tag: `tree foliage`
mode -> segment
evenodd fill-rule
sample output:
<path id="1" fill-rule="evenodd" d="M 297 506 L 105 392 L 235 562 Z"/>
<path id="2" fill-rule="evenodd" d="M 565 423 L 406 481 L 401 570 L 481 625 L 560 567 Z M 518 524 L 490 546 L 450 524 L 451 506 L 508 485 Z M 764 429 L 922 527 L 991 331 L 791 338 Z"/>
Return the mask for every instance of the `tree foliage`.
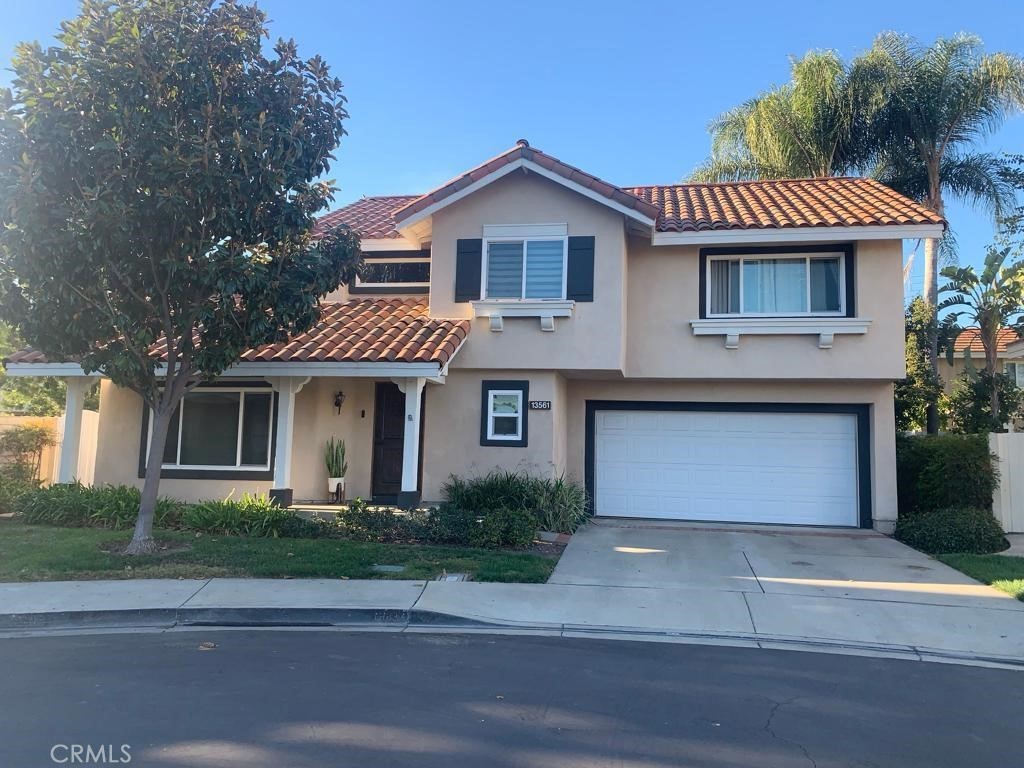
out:
<path id="1" fill-rule="evenodd" d="M 914 299 L 905 311 L 905 354 L 907 374 L 905 379 L 896 382 L 894 386 L 896 422 L 897 430 L 905 432 L 922 430 L 925 426 L 926 412 L 928 404 L 935 401 L 941 391 L 941 383 L 937 374 L 933 372 L 928 362 L 927 347 L 930 330 L 933 326 L 935 310 L 919 297 Z"/>
<path id="2" fill-rule="evenodd" d="M 13 88 L 0 105 L 0 263 L 8 279 L 1 311 L 30 344 L 57 360 L 72 359 L 138 393 L 154 413 L 150 456 L 162 455 L 169 417 L 189 389 L 224 372 L 246 349 L 308 330 L 319 318 L 319 298 L 353 275 L 358 263 L 358 240 L 342 228 L 316 239 L 312 232 L 315 216 L 330 200 L 331 185 L 316 180 L 328 171 L 346 116 L 341 84 L 319 57 L 302 60 L 293 41 L 280 41 L 265 56 L 266 15 L 256 7 L 229 0 L 84 0 L 79 16 L 62 24 L 57 47 L 20 44 L 15 55 Z M 139 521 L 130 551 L 148 549 L 160 467 L 154 460 L 147 470 Z"/>
<path id="3" fill-rule="evenodd" d="M 1005 431 L 1006 424 L 1019 417 L 1024 399 L 1024 392 L 1018 388 L 1010 376 L 1001 372 L 991 373 L 985 369 L 969 368 L 954 381 L 952 392 L 945 401 L 945 424 L 948 431 L 958 434 L 974 434 Z"/>

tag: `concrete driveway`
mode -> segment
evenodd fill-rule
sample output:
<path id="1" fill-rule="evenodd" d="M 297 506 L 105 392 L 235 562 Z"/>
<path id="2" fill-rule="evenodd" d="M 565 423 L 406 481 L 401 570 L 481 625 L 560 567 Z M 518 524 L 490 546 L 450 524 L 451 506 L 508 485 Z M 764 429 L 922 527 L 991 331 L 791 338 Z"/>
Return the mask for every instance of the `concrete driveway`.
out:
<path id="1" fill-rule="evenodd" d="M 793 595 L 1024 610 L 1022 603 L 892 539 L 872 531 L 856 530 L 637 521 L 595 520 L 574 535 L 548 583 L 552 584 L 674 589 L 693 589 L 771 595 Z"/>

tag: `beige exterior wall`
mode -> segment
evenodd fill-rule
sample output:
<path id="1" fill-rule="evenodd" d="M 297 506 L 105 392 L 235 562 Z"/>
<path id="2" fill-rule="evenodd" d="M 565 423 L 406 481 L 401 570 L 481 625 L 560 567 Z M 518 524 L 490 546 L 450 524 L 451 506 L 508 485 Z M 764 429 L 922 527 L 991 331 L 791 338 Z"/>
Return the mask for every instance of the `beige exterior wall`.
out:
<path id="1" fill-rule="evenodd" d="M 370 379 L 313 378 L 297 396 L 294 429 L 292 481 L 295 500 L 326 499 L 327 474 L 322 455 L 326 441 L 332 436 L 346 441 L 349 468 L 346 485 L 348 497 L 370 496 L 373 425 L 374 381 Z M 108 381 L 102 381 L 95 477 L 97 483 L 126 484 L 141 487 L 142 481 L 138 475 L 142 412 L 141 399 L 130 391 L 118 388 Z M 273 484 L 271 480 L 235 480 L 166 478 L 161 481 L 161 493 L 188 501 L 221 498 L 244 493 L 267 493 Z M 339 415 L 333 405 L 334 393 L 341 389 L 347 397 Z"/>
<path id="2" fill-rule="evenodd" d="M 450 475 L 476 476 L 494 469 L 521 470 L 544 476 L 555 477 L 564 471 L 565 434 L 559 427 L 567 422 L 564 398 L 565 382 L 559 374 L 548 372 L 499 370 L 487 371 L 461 371 L 453 371 L 443 386 L 428 386 L 425 407 L 424 445 L 423 500 L 434 501 L 441 499 L 441 486 Z M 528 411 L 528 446 L 480 446 L 482 380 L 529 380 L 529 400 L 552 400 L 551 411 Z"/>
<path id="3" fill-rule="evenodd" d="M 967 360 L 962 357 L 955 357 L 951 365 L 943 355 L 939 361 L 939 373 L 942 380 L 943 390 L 947 394 L 951 393 L 955 381 L 965 370 L 967 366 Z M 983 353 L 972 353 L 971 364 L 976 371 L 984 368 L 985 362 Z M 1024 363 L 1024 358 L 1001 357 L 999 358 L 1000 370 L 1008 363 Z"/>
<path id="4" fill-rule="evenodd" d="M 623 334 L 625 267 L 625 228 L 623 216 L 543 177 L 513 173 L 436 213 L 432 220 L 432 238 L 430 312 L 434 317 L 467 318 L 474 314 L 470 303 L 454 303 L 456 245 L 459 238 L 481 238 L 486 225 L 567 223 L 569 235 L 591 235 L 595 237 L 594 302 L 577 302 L 571 318 L 557 318 L 555 332 L 541 332 L 538 318 L 506 318 L 502 333 L 490 333 L 488 319 L 474 319 L 472 332 L 454 364 L 465 369 L 537 369 L 621 370 L 624 358 Z"/>
<path id="5" fill-rule="evenodd" d="M 897 515 L 895 460 L 895 435 L 892 384 L 888 382 L 809 383 L 787 382 L 759 382 L 755 384 L 735 382 L 612 382 L 569 379 L 567 388 L 568 418 L 567 447 L 567 473 L 580 481 L 584 476 L 585 425 L 585 404 L 587 400 L 635 400 L 666 401 L 820 403 L 865 404 L 871 405 L 872 513 L 877 526 L 884 529 L 890 528 Z"/>
<path id="6" fill-rule="evenodd" d="M 738 350 L 725 349 L 725 336 L 694 336 L 689 322 L 699 317 L 699 246 L 655 246 L 630 238 L 625 376 L 629 377 L 725 379 L 897 379 L 905 376 L 901 241 L 861 241 L 855 249 L 856 315 L 873 321 L 865 335 L 835 335 L 833 349 L 819 349 L 817 335 L 741 336 Z"/>

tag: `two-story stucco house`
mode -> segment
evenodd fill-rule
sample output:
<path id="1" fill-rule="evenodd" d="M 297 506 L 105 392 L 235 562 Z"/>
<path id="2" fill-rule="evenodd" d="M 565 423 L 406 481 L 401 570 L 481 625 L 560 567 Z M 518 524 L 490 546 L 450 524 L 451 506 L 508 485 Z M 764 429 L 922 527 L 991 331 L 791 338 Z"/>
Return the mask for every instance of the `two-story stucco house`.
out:
<path id="1" fill-rule="evenodd" d="M 424 195 L 365 198 L 323 217 L 320 227 L 348 224 L 361 234 L 366 267 L 361 279 L 329 296 L 318 328 L 283 345 L 251 350 L 215 384 L 189 393 L 162 457 L 146 457 L 148 417 L 136 395 L 102 382 L 96 482 L 138 483 L 147 461 L 163 461 L 162 492 L 188 499 L 222 497 L 234 492 L 269 492 L 284 500 L 325 498 L 328 483 L 321 453 L 329 437 L 343 438 L 348 448 L 347 494 L 406 504 L 439 499 L 447 476 L 479 474 L 497 466 L 574 477 L 586 483 L 596 515 L 607 516 L 891 528 L 897 515 L 892 381 L 904 376 L 902 239 L 941 236 L 942 219 L 873 180 L 842 178 L 630 187 L 612 185 L 519 141 L 512 149 Z M 49 365 L 27 354 L 10 359 L 10 372 L 70 376 L 67 443 L 72 444 L 83 373 L 72 364 Z"/>

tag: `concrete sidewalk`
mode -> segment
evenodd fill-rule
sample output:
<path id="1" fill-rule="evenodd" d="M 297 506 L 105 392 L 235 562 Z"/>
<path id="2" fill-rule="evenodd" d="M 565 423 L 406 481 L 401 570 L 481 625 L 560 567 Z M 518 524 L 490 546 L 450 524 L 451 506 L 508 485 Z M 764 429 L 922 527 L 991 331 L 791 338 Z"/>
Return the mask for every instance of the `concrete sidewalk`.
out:
<path id="1" fill-rule="evenodd" d="M 415 631 L 423 628 L 492 631 L 526 631 L 569 636 L 596 636 L 872 653 L 927 659 L 993 662 L 1024 666 L 1024 604 L 1011 600 L 992 600 L 990 607 L 868 599 L 842 599 L 810 594 L 785 594 L 690 588 L 609 587 L 586 585 L 403 581 L 210 579 L 14 583 L 0 584 L 0 631 L 9 634 L 45 630 L 201 626 L 331 626 Z"/>

